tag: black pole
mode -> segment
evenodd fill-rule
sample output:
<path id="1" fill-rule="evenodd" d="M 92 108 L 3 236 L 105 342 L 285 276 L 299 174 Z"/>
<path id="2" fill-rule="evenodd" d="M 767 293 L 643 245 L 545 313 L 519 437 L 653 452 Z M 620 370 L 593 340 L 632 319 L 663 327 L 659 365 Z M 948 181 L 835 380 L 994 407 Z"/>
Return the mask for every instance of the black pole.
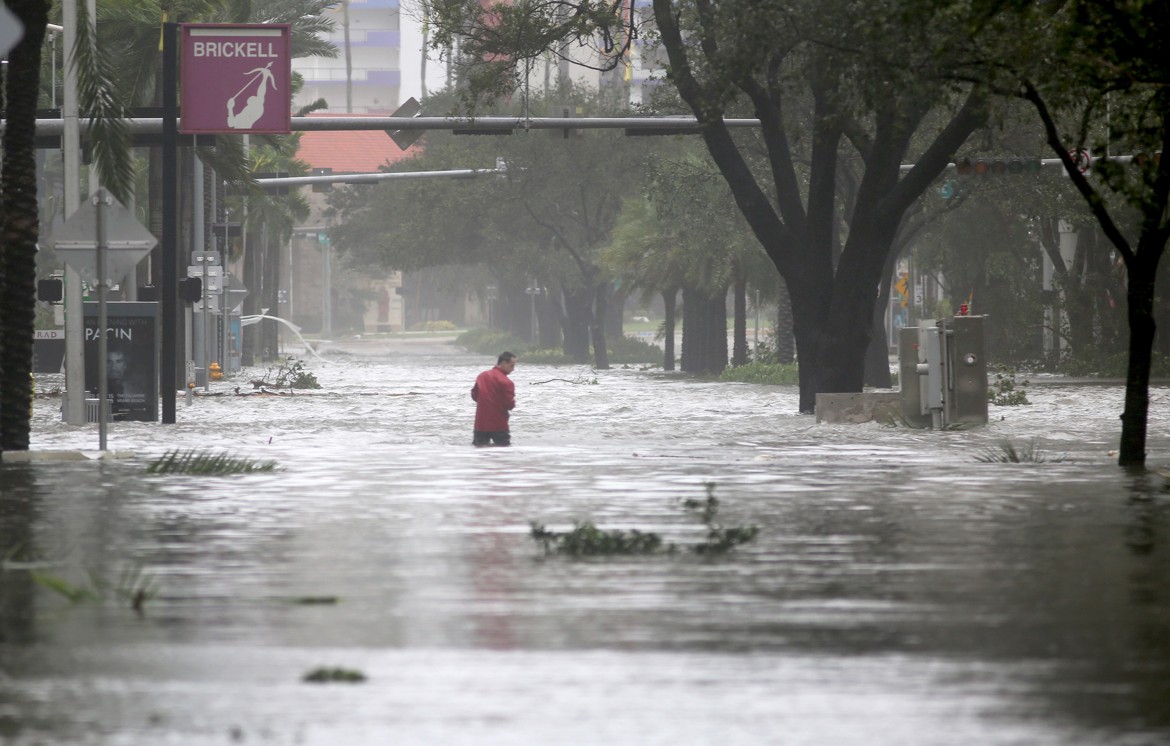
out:
<path id="1" fill-rule="evenodd" d="M 162 170 L 163 188 L 161 255 L 161 346 L 159 376 L 159 390 L 162 396 L 162 424 L 176 423 L 176 370 L 178 327 L 178 269 L 177 265 L 178 241 L 177 137 L 178 23 L 163 23 L 163 96 Z"/>

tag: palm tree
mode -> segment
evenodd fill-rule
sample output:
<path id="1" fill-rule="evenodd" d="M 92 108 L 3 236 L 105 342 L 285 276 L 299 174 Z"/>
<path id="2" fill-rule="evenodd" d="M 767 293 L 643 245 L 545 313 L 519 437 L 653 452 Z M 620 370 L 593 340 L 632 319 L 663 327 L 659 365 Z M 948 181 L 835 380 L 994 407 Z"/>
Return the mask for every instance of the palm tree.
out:
<path id="1" fill-rule="evenodd" d="M 663 296 L 665 318 L 661 333 L 664 343 L 663 370 L 675 370 L 675 352 L 674 345 L 678 293 L 685 281 L 685 270 L 678 256 L 678 242 L 669 230 L 665 230 L 649 200 L 641 196 L 625 200 L 619 220 L 612 234 L 612 242 L 602 253 L 602 263 L 607 273 L 642 290 L 644 299 L 656 292 Z"/>
<path id="2" fill-rule="evenodd" d="M 0 303 L 0 450 L 27 450 L 29 445 L 32 354 L 35 317 L 35 258 L 39 224 L 36 192 L 35 143 L 36 115 L 43 41 L 48 18 L 49 4 L 44 0 L 8 0 L 8 6 L 24 25 L 24 36 L 12 51 L 0 94 L 0 103 L 6 104 L 7 117 L 3 137 L 3 158 L 0 164 Z"/>

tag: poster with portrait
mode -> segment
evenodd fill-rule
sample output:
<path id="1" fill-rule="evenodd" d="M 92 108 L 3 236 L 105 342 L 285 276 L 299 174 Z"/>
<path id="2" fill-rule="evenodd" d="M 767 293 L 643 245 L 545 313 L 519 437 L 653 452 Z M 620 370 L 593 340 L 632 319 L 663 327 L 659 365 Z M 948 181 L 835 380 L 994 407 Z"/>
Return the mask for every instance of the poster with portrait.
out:
<path id="1" fill-rule="evenodd" d="M 151 302 L 109 302 L 107 306 L 107 351 L 105 363 L 107 375 L 107 391 L 110 402 L 110 412 L 114 421 L 158 421 L 158 304 Z M 96 303 L 86 303 L 84 322 L 85 387 L 89 398 L 97 398 L 99 386 L 98 366 L 99 362 L 98 307 Z"/>

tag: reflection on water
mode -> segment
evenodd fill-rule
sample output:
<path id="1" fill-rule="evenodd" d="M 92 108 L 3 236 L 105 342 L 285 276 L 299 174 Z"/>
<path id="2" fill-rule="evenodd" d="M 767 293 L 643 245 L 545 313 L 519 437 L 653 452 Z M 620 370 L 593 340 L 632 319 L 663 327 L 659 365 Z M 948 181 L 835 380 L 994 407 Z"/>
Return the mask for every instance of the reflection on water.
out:
<path id="1" fill-rule="evenodd" d="M 1115 386 L 1034 385 L 1029 407 L 994 409 L 989 427 L 970 432 L 923 432 L 872 425 L 819 425 L 797 414 L 795 389 L 693 381 L 636 370 L 588 371 L 518 365 L 514 448 L 472 449 L 470 383 L 491 360 L 440 350 L 357 349 L 312 366 L 324 390 L 284 397 L 215 396 L 179 408 L 177 426 L 122 422 L 110 427 L 110 448 L 138 454 L 123 461 L 44 462 L 0 467 L 0 737 L 13 744 L 410 743 L 1155 744 L 1170 740 L 1170 504 L 1160 476 L 1127 474 L 1112 465 L 1123 392 Z M 565 529 L 575 520 L 661 533 L 669 542 L 701 541 L 703 528 L 680 506 L 683 498 L 702 498 L 706 482 L 715 482 L 722 523 L 762 527 L 758 541 L 723 559 L 680 556 L 579 561 L 543 557 L 528 536 L 530 520 Z M 143 476 L 142 464 L 171 447 L 217 449 L 280 462 L 281 472 L 228 477 Z M 34 449 L 84 449 L 96 446 L 96 426 L 64 426 L 51 400 L 36 403 Z M 973 456 L 1005 437 L 1068 459 L 1057 464 L 980 464 Z M 318 665 L 363 670 L 366 684 L 318 686 L 299 682 Z M 45 575 L 102 591 L 102 599 L 71 604 L 45 585 Z M 161 588 L 138 616 L 120 592 L 145 578 Z M 1155 467 L 1170 447 L 1156 414 L 1167 394 L 1156 390 L 1150 444 Z"/>

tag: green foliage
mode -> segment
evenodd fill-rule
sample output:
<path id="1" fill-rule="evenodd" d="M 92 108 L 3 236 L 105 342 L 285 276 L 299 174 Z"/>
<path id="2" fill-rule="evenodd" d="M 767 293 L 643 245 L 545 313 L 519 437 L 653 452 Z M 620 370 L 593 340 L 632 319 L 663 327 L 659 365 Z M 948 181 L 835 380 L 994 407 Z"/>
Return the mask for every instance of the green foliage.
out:
<path id="1" fill-rule="evenodd" d="M 322 389 L 314 373 L 305 370 L 303 361 L 294 358 L 290 358 L 279 366 L 276 372 L 275 385 L 278 388 L 301 389 Z"/>
<path id="2" fill-rule="evenodd" d="M 1094 349 L 1076 351 L 1058 364 L 1055 369 L 1065 375 L 1077 377 L 1094 377 L 1123 378 L 1127 376 L 1129 359 L 1128 351 L 1114 351 Z M 1170 377 L 1170 357 L 1154 350 L 1151 360 L 1151 375 L 1157 377 Z"/>
<path id="3" fill-rule="evenodd" d="M 1017 449 L 1015 445 L 1007 440 L 1002 440 L 997 448 L 987 448 L 975 457 L 977 461 L 988 463 L 1042 463 L 1046 462 L 1057 463 L 1065 461 L 1065 456 L 1048 457 L 1044 452 L 1036 448 L 1035 443 L 1031 442 L 1025 446 Z"/>
<path id="4" fill-rule="evenodd" d="M 91 572 L 86 582 L 76 584 L 48 572 L 34 571 L 29 574 L 37 584 L 60 595 L 73 604 L 114 600 L 127 604 L 137 612 L 142 613 L 145 602 L 157 596 L 160 586 L 154 577 L 144 573 L 140 565 L 132 565 L 125 568 L 115 584 Z"/>
<path id="5" fill-rule="evenodd" d="M 361 671 L 336 667 L 319 667 L 307 673 L 302 677 L 302 681 L 308 683 L 361 683 L 366 681 L 366 677 Z"/>
<path id="6" fill-rule="evenodd" d="M 546 555 L 552 554 L 573 557 L 632 555 L 672 554 L 678 551 L 677 545 L 664 542 L 658 534 L 635 530 L 602 529 L 590 522 L 575 522 L 572 530 L 564 533 L 549 530 L 542 524 L 532 522 L 530 535 L 543 549 Z M 707 494 L 706 500 L 687 499 L 682 502 L 683 507 L 696 515 L 709 529 L 703 542 L 689 546 L 690 551 L 699 555 L 710 555 L 727 553 L 740 545 L 753 541 L 759 533 L 758 526 L 736 527 L 725 527 L 716 523 L 719 502 L 714 495 L 715 483 L 705 483 Z"/>
<path id="7" fill-rule="evenodd" d="M 663 350 L 655 345 L 636 338 L 623 335 L 611 340 L 607 334 L 608 353 L 610 362 L 614 364 L 632 365 L 639 364 L 652 364 L 661 365 L 663 357 Z"/>
<path id="8" fill-rule="evenodd" d="M 509 350 L 519 355 L 521 364 L 574 365 L 580 364 L 566 356 L 562 350 L 533 348 L 528 343 L 506 332 L 479 328 L 469 330 L 457 336 L 454 343 L 474 353 L 493 356 L 504 350 Z M 661 364 L 663 351 L 655 345 L 624 335 L 616 339 L 607 339 L 610 364 L 636 365 L 641 364 Z"/>
<path id="9" fill-rule="evenodd" d="M 548 530 L 542 525 L 532 522 L 531 527 L 531 537 L 542 546 L 546 554 L 558 554 L 572 557 L 653 554 L 664 548 L 661 537 L 653 533 L 644 533 L 635 529 L 630 531 L 598 529 L 592 522 L 575 522 L 572 531 L 561 533 Z M 665 551 L 674 551 L 673 547 L 668 545 Z"/>
<path id="10" fill-rule="evenodd" d="M 682 504 L 689 510 L 698 512 L 701 520 L 708 528 L 707 538 L 705 542 L 692 546 L 691 550 L 697 554 L 706 555 L 727 553 L 739 545 L 751 542 L 757 537 L 759 530 L 758 526 L 734 527 L 725 527 L 715 523 L 718 511 L 719 501 L 714 495 L 715 483 L 709 482 L 705 484 L 707 495 L 704 501 L 688 499 Z"/>
<path id="11" fill-rule="evenodd" d="M 455 324 L 446 320 L 429 320 L 413 324 L 409 330 L 416 332 L 430 332 L 453 331 L 457 329 Z"/>
<path id="12" fill-rule="evenodd" d="M 1025 391 L 1022 387 L 1029 384 L 1028 380 L 1017 382 L 1015 371 L 1001 368 L 995 375 L 994 380 L 990 385 L 988 391 L 989 402 L 997 406 L 1018 406 L 1030 404 Z"/>
<path id="13" fill-rule="evenodd" d="M 578 363 L 565 354 L 562 349 L 558 348 L 554 349 L 525 349 L 522 344 L 518 349 L 523 351 L 516 354 L 522 354 L 522 362 L 526 364 L 536 364 L 543 365 L 564 366 L 577 365 Z"/>
<path id="14" fill-rule="evenodd" d="M 496 355 L 505 350 L 513 351 L 518 355 L 527 350 L 527 344 L 511 334 L 502 331 L 483 328 L 476 328 L 465 331 L 456 337 L 455 343 L 473 353 L 487 355 Z"/>
<path id="15" fill-rule="evenodd" d="M 55 592 L 74 604 L 85 602 L 92 602 L 100 600 L 100 596 L 95 589 L 88 585 L 82 584 L 74 584 L 58 576 L 43 572 L 33 571 L 29 575 L 38 585 Z"/>
<path id="16" fill-rule="evenodd" d="M 797 364 L 789 364 L 785 365 L 760 362 L 752 362 L 745 365 L 725 368 L 720 375 L 720 380 L 734 382 L 756 383 L 782 385 L 791 385 L 799 383 L 799 369 Z"/>
<path id="17" fill-rule="evenodd" d="M 226 453 L 212 454 L 193 450 L 181 451 L 176 449 L 168 452 L 147 466 L 146 474 L 179 474 L 222 475 L 276 471 L 278 467 L 275 461 L 233 457 Z"/>

